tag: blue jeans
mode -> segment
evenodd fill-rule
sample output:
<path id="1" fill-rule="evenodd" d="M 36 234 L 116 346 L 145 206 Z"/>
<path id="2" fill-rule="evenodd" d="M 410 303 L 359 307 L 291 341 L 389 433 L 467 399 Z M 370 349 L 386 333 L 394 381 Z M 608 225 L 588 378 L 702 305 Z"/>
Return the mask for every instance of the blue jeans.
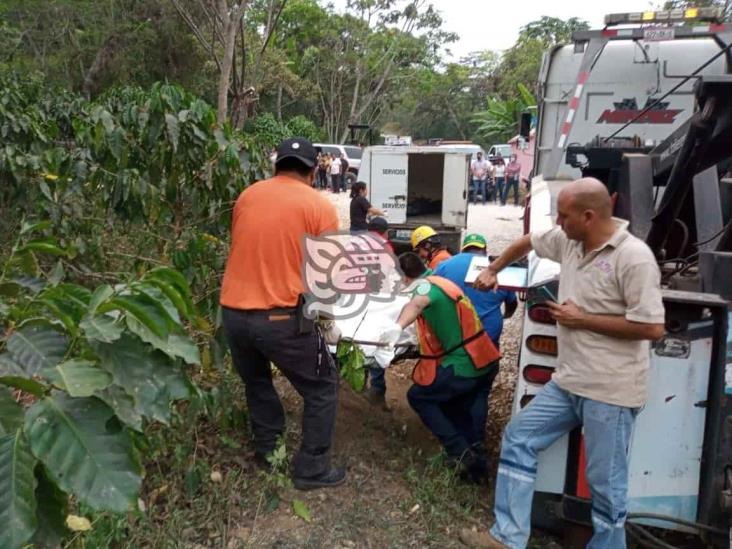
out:
<path id="1" fill-rule="evenodd" d="M 478 199 L 477 195 L 480 193 L 482 200 L 483 204 L 486 204 L 487 198 L 487 184 L 486 180 L 481 180 L 473 178 L 471 183 L 473 192 L 472 199 L 472 203 L 477 203 Z"/>
<path id="2" fill-rule="evenodd" d="M 495 179 L 496 189 L 495 200 L 496 204 L 499 200 L 503 201 L 504 185 L 504 176 L 496 176 Z"/>
<path id="3" fill-rule="evenodd" d="M 518 181 L 518 177 L 509 177 L 506 182 L 503 193 L 501 199 L 503 205 L 507 204 L 506 203 L 509 194 L 512 188 L 514 192 L 514 205 L 518 205 L 519 194 Z"/>
<path id="4" fill-rule="evenodd" d="M 386 392 L 385 375 L 385 369 L 378 366 L 373 366 L 368 368 L 369 372 L 370 383 L 371 389 L 377 392 L 384 393 Z"/>
<path id="5" fill-rule="evenodd" d="M 602 403 L 564 391 L 551 380 L 537 395 L 526 408 L 511 420 L 503 436 L 495 493 L 494 513 L 497 520 L 490 532 L 494 537 L 512 549 L 527 547 L 530 531 L 531 506 L 537 467 L 537 454 L 577 426 L 583 425 L 587 464 L 586 472 L 592 496 L 592 519 L 594 534 L 587 547 L 591 549 L 621 549 L 626 547 L 624 525 L 627 513 L 628 444 L 637 411 L 636 409 Z"/>
<path id="6" fill-rule="evenodd" d="M 498 367 L 496 365 L 487 367 L 488 372 L 481 376 L 472 378 L 455 376 L 452 366 L 439 367 L 434 381 L 430 386 L 413 385 L 407 392 L 409 404 L 419 416 L 427 428 L 439 439 L 449 458 L 460 459 L 469 448 L 482 448 L 484 444 L 488 407 L 488 398 Z"/>

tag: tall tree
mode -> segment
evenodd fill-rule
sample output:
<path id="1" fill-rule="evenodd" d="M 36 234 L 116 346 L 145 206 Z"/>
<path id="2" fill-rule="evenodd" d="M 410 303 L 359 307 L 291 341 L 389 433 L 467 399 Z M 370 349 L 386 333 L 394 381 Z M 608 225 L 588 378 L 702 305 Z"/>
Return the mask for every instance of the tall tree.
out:
<path id="1" fill-rule="evenodd" d="M 236 75 L 235 70 L 235 50 L 239 39 L 241 46 L 241 52 L 245 52 L 244 18 L 251 0 L 209 0 L 195 4 L 190 0 L 171 0 L 172 4 L 193 33 L 216 66 L 218 71 L 217 104 L 217 120 L 220 125 L 229 119 L 229 98 L 232 85 L 232 74 Z M 233 95 L 237 99 L 243 90 L 236 86 Z M 281 4 L 286 0 L 280 0 Z"/>
<path id="2" fill-rule="evenodd" d="M 556 44 L 570 42 L 573 32 L 590 28 L 587 22 L 574 18 L 563 20 L 557 18 L 545 16 L 522 27 L 516 43 L 504 53 L 501 63 L 495 74 L 499 94 L 504 99 L 509 99 L 516 96 L 519 83 L 525 86 L 530 90 L 534 90 L 536 84 L 543 53 Z"/>

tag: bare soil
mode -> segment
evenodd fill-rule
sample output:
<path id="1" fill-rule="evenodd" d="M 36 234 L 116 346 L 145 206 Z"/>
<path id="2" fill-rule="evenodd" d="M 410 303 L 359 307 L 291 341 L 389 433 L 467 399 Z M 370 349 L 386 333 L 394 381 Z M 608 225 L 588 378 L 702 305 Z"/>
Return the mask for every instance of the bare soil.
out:
<path id="1" fill-rule="evenodd" d="M 411 363 L 405 362 L 386 371 L 388 412 L 370 406 L 364 397 L 343 386 L 341 390 L 336 436 L 335 459 L 347 465 L 349 479 L 342 488 L 305 494 L 289 489 L 284 491 L 283 500 L 298 498 L 305 502 L 314 519 L 310 524 L 294 515 L 290 506 L 281 504 L 277 511 L 257 518 L 249 527 L 247 545 L 285 547 L 461 547 L 457 534 L 463 527 L 486 527 L 491 520 L 492 487 L 470 487 L 453 478 L 446 485 L 425 476 L 440 475 L 439 444 L 408 405 L 405 394 L 411 384 Z M 486 437 L 487 445 L 494 465 L 499 451 L 501 434 L 509 418 L 517 372 L 517 355 L 523 306 L 507 321 L 501 341 L 503 357 L 490 399 L 490 411 Z M 510 206 L 470 206 L 468 230 L 486 235 L 490 253 L 500 253 L 512 240 L 521 235 L 521 209 Z M 432 512 L 428 510 L 430 494 L 419 494 L 419 483 L 432 484 L 438 498 L 454 497 L 454 501 L 441 501 L 447 515 L 437 528 L 425 524 Z M 277 385 L 293 425 L 298 426 L 301 409 L 300 398 L 286 381 L 280 378 Z M 338 208 L 342 227 L 348 227 L 348 195 L 326 193 Z M 295 426 L 291 441 L 296 443 L 298 430 Z"/>
<path id="2" fill-rule="evenodd" d="M 302 493 L 288 486 L 286 474 L 266 475 L 253 466 L 244 421 L 241 427 L 224 429 L 218 424 L 194 426 L 193 455 L 177 457 L 204 472 L 202 486 L 192 495 L 179 485 L 189 483 L 173 466 L 159 466 L 159 471 L 146 481 L 144 500 L 150 510 L 131 528 L 134 538 L 126 540 L 125 546 L 216 548 L 260 547 L 301 548 L 463 547 L 457 536 L 462 528 L 486 529 L 492 520 L 493 481 L 482 487 L 465 484 L 442 464 L 439 445 L 406 402 L 412 364 L 405 362 L 386 371 L 388 412 L 371 406 L 364 397 L 342 384 L 335 441 L 334 461 L 347 466 L 348 481 L 339 488 Z M 522 306 L 505 324 L 502 340 L 503 359 L 491 396 L 486 441 L 495 468 L 501 434 L 509 418 L 515 384 Z M 486 235 L 491 253 L 497 253 L 522 232 L 520 208 L 483 205 L 469 208 L 469 230 Z M 302 400 L 282 376 L 274 379 L 288 418 L 286 445 L 290 457 L 299 444 Z M 221 383 L 234 395 L 230 398 L 244 409 L 243 389 L 237 377 L 225 373 Z M 348 227 L 348 194 L 328 195 L 338 207 L 343 227 Z M 181 443 L 170 441 L 170 448 L 158 463 L 174 463 Z M 304 502 L 309 520 L 294 513 L 293 500 Z M 547 540 L 542 536 L 531 542 L 534 547 L 547 547 Z M 221 473 L 215 477 L 208 481 L 209 472 Z"/>

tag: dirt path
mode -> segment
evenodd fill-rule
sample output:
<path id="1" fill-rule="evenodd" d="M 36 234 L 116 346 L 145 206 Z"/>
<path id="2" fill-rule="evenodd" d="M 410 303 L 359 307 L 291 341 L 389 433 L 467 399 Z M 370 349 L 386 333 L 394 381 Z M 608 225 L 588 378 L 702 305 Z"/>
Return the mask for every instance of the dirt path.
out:
<path id="1" fill-rule="evenodd" d="M 492 488 L 478 488 L 462 485 L 446 477 L 435 457 L 439 452 L 439 445 L 407 404 L 405 395 L 411 384 L 411 365 L 403 364 L 386 371 L 388 412 L 372 408 L 362 396 L 345 387 L 341 391 L 336 437 L 335 457 L 347 466 L 350 478 L 344 487 L 313 494 L 284 490 L 283 501 L 298 498 L 305 502 L 314 520 L 308 524 L 293 514 L 290 506 L 284 504 L 272 513 L 259 515 L 247 531 L 246 545 L 274 547 L 461 547 L 456 535 L 460 528 L 487 524 Z M 522 308 L 507 322 L 502 339 L 503 361 L 491 397 L 487 444 L 492 456 L 497 456 L 502 431 L 509 417 L 516 376 L 516 362 Z M 478 205 L 469 208 L 469 230 L 486 235 L 491 253 L 498 253 L 521 233 L 521 208 Z M 278 380 L 278 388 L 283 396 L 292 432 L 287 446 L 291 449 L 297 446 L 301 400 L 286 382 Z M 452 498 L 458 514 L 436 529 L 423 524 L 440 507 L 429 508 L 430 498 Z M 338 208 L 343 227 L 348 225 L 348 196 L 328 194 Z M 474 518 L 461 515 L 470 507 L 474 507 Z"/>

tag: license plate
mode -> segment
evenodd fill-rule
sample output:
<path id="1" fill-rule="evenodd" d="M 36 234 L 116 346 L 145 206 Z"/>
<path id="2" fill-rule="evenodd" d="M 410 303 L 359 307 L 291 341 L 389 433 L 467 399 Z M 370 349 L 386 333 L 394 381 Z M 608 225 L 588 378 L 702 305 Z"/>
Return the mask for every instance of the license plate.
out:
<path id="1" fill-rule="evenodd" d="M 411 237 L 412 231 L 410 230 L 396 230 L 395 234 L 395 238 L 399 240 L 409 240 Z"/>
<path id="2" fill-rule="evenodd" d="M 675 29 L 673 28 L 659 27 L 661 28 L 648 28 L 644 29 L 644 41 L 662 41 L 673 40 L 675 37 Z"/>

